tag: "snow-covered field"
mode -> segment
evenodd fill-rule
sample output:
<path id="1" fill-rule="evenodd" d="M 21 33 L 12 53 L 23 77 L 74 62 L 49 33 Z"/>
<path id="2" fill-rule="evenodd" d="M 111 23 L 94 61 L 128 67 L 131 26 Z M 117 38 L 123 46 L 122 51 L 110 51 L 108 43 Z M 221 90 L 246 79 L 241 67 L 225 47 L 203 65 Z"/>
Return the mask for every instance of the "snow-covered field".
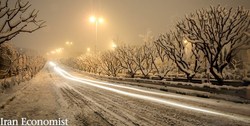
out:
<path id="1" fill-rule="evenodd" d="M 73 70 L 69 68 L 61 67 L 60 66 L 55 69 L 46 65 L 44 69 L 28 82 L 22 83 L 11 91 L 5 94 L 0 94 L 0 117 L 12 119 L 20 119 L 21 117 L 25 117 L 29 119 L 55 119 L 59 118 L 69 120 L 69 125 L 72 126 L 95 125 L 145 125 L 149 126 L 156 125 L 218 125 L 250 125 L 250 109 L 249 104 L 245 104 L 237 103 L 221 100 L 202 98 L 178 94 L 166 92 L 164 91 L 131 85 L 121 83 L 102 81 Z M 64 72 L 58 70 L 59 68 L 66 71 Z"/>

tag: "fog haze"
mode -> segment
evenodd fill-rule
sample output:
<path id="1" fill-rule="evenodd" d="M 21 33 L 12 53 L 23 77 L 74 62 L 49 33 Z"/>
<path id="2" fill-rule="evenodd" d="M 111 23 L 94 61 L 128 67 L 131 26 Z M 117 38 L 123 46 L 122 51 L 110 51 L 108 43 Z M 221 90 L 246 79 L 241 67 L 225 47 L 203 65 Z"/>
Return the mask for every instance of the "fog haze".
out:
<path id="1" fill-rule="evenodd" d="M 84 51 L 88 48 L 93 48 L 95 41 L 95 25 L 89 22 L 89 17 L 92 15 L 100 16 L 104 18 L 104 23 L 99 25 L 98 26 L 98 38 L 97 49 L 110 49 L 112 39 L 120 38 L 124 43 L 133 44 L 141 44 L 142 41 L 138 34 L 145 34 L 147 30 L 151 30 L 154 35 L 157 35 L 168 31 L 173 27 L 174 23 L 188 14 L 202 8 L 209 8 L 210 5 L 217 5 L 219 4 L 223 6 L 230 7 L 244 6 L 247 10 L 250 8 L 250 0 L 174 0 L 30 0 L 33 9 L 39 10 L 39 14 L 38 19 L 46 20 L 46 27 L 30 34 L 21 34 L 11 40 L 14 44 L 20 47 L 36 49 L 45 52 L 55 48 L 64 46 L 66 41 L 71 41 L 74 43 L 72 47 L 78 51 Z"/>

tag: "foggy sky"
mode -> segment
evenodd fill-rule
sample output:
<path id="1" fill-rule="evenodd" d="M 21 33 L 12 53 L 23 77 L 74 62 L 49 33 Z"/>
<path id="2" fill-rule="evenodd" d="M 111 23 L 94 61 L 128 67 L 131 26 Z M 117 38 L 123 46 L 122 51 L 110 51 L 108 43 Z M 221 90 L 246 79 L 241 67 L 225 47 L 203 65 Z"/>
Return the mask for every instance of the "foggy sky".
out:
<path id="1" fill-rule="evenodd" d="M 93 48 L 95 41 L 95 25 L 89 22 L 89 16 L 94 15 L 104 17 L 104 23 L 98 26 L 98 49 L 110 49 L 112 39 L 119 37 L 124 43 L 133 44 L 140 44 L 142 41 L 138 34 L 145 34 L 147 30 L 151 30 L 156 36 L 162 33 L 169 31 L 179 19 L 183 18 L 185 15 L 195 11 L 196 9 L 207 8 L 211 5 L 217 5 L 219 4 L 223 6 L 230 7 L 244 6 L 246 9 L 250 9 L 250 0 L 30 0 L 33 9 L 40 10 L 38 18 L 46 21 L 47 27 L 30 34 L 23 33 L 19 35 L 11 41 L 16 45 L 22 47 L 35 49 L 43 51 L 47 51 L 64 46 L 66 41 L 71 41 L 75 44 L 71 47 L 80 51 L 85 51 L 87 47 Z"/>

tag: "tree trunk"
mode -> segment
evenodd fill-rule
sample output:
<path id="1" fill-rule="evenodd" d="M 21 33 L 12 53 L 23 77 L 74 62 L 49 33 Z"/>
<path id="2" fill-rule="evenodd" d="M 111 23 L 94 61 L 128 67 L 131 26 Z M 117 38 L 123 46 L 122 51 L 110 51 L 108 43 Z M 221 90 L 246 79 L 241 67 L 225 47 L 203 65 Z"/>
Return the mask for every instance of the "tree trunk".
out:
<path id="1" fill-rule="evenodd" d="M 163 80 L 165 78 L 162 76 L 158 76 L 160 80 Z"/>
<path id="2" fill-rule="evenodd" d="M 130 72 L 130 77 L 133 78 L 134 78 L 135 74 L 135 73 Z"/>
<path id="3" fill-rule="evenodd" d="M 187 81 L 190 82 L 193 80 L 191 79 L 195 76 L 190 76 L 190 74 L 186 74 L 187 78 Z"/>
<path id="4" fill-rule="evenodd" d="M 211 73 L 216 80 L 217 80 L 218 84 L 219 85 L 223 85 L 224 84 L 223 79 L 223 78 L 217 75 L 212 67 L 211 66 L 210 71 Z M 221 72 L 220 74 L 222 74 Z"/>

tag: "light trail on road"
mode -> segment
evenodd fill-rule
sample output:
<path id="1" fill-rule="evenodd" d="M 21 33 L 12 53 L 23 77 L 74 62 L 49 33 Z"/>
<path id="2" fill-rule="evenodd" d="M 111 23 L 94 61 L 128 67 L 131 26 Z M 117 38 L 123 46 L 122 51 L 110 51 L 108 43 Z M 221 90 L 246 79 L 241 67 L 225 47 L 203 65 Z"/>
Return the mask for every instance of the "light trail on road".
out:
<path id="1" fill-rule="evenodd" d="M 250 123 L 250 121 L 249 117 L 241 116 L 243 115 L 230 114 L 214 111 L 203 108 L 193 106 L 189 105 L 186 105 L 171 101 L 164 99 L 148 96 L 143 95 L 129 92 L 124 91 L 101 85 L 99 85 L 99 84 L 103 84 L 107 85 L 114 86 L 114 84 L 109 83 L 105 82 L 96 81 L 82 78 L 76 77 L 70 74 L 61 68 L 56 65 L 55 63 L 51 62 L 50 63 L 50 64 L 58 74 L 67 79 L 85 84 L 99 88 L 114 92 L 120 94 L 136 98 L 154 102 L 167 105 L 171 105 L 172 106 L 190 110 L 193 110 L 199 112 L 215 115 L 222 116 L 233 119 L 239 120 L 245 122 Z M 143 90 L 130 87 L 127 87 L 119 85 L 115 85 L 117 87 L 119 87 L 133 90 L 151 94 L 159 94 L 156 92 L 145 91 Z M 94 84 L 97 83 L 99 83 L 98 84 Z M 162 94 L 161 92 L 160 94 Z"/>
<path id="2" fill-rule="evenodd" d="M 169 94 L 162 93 L 149 91 L 144 90 L 136 88 L 134 88 L 126 86 L 114 84 L 106 82 L 93 80 L 82 78 L 73 76 L 64 70 L 62 68 L 60 71 L 69 76 L 74 78 L 89 82 L 96 83 L 109 86 L 117 87 L 131 90 L 138 91 L 144 93 L 146 93 L 156 95 L 171 97 L 175 98 L 188 99 L 190 98 L 186 98 L 181 96 Z M 52 65 L 54 65 L 53 63 Z"/>

